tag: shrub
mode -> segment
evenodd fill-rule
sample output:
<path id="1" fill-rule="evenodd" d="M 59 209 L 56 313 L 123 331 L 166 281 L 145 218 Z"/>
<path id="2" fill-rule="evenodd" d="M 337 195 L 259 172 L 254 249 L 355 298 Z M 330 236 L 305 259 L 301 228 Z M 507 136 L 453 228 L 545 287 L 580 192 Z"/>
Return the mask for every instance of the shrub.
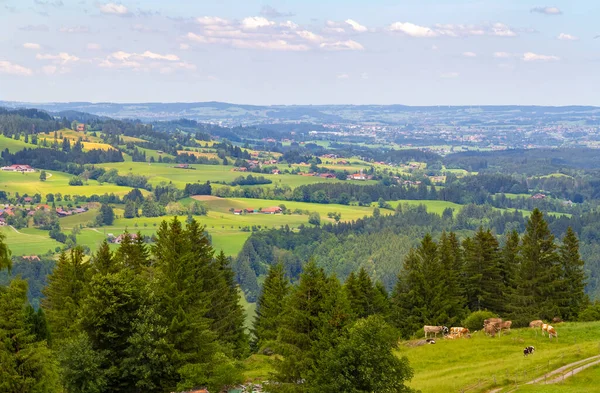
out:
<path id="1" fill-rule="evenodd" d="M 462 326 L 468 329 L 472 332 L 483 329 L 483 323 L 485 319 L 498 317 L 497 315 L 489 311 L 477 311 L 472 313 L 463 320 Z"/>
<path id="2" fill-rule="evenodd" d="M 579 321 L 584 322 L 599 321 L 600 319 L 600 302 L 595 302 L 597 303 L 591 304 L 584 310 L 579 314 Z"/>

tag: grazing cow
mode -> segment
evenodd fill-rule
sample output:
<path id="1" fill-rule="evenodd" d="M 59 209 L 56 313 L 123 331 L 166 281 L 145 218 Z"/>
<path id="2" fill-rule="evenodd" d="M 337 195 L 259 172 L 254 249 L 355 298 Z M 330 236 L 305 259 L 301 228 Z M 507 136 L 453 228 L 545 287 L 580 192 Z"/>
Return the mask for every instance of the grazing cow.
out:
<path id="1" fill-rule="evenodd" d="M 546 330 L 548 334 L 549 339 L 550 339 L 554 336 L 555 338 L 559 338 L 558 337 L 556 330 L 552 327 L 553 326 L 547 325 L 547 329 Z"/>
<path id="2" fill-rule="evenodd" d="M 500 331 L 500 328 L 498 323 L 489 323 L 484 326 L 484 330 L 486 334 L 491 336 L 494 337 L 495 337 L 496 333 Z"/>
<path id="3" fill-rule="evenodd" d="M 500 330 L 506 330 L 510 331 L 511 325 L 512 325 L 512 321 L 505 321 L 500 324 Z"/>
<path id="4" fill-rule="evenodd" d="M 532 328 L 538 328 L 540 327 L 545 323 L 541 320 L 534 320 L 529 323 L 529 327 Z"/>
<path id="5" fill-rule="evenodd" d="M 534 353 L 535 349 L 533 346 L 529 346 L 524 349 L 524 356 L 527 356 Z"/>
<path id="6" fill-rule="evenodd" d="M 436 338 L 439 332 L 443 335 L 447 335 L 448 333 L 448 328 L 445 326 L 431 326 L 425 325 L 424 327 L 425 337 L 427 338 L 429 333 L 433 333 Z"/>
<path id="7" fill-rule="evenodd" d="M 541 326 L 542 334 L 544 336 L 545 336 L 545 332 L 547 332 L 548 328 L 551 325 L 543 323 Z"/>
<path id="8" fill-rule="evenodd" d="M 484 327 L 489 324 L 500 323 L 502 323 L 503 320 L 500 318 L 491 318 L 484 320 Z"/>
<path id="9" fill-rule="evenodd" d="M 427 341 L 426 342 L 429 344 L 436 344 L 435 340 L 430 338 L 425 340 Z"/>
<path id="10" fill-rule="evenodd" d="M 564 321 L 559 317 L 554 317 L 552 321 L 552 322 L 556 324 L 561 323 Z"/>
<path id="11" fill-rule="evenodd" d="M 451 327 L 450 330 L 450 334 L 453 334 L 458 336 L 459 338 L 464 336 L 470 333 L 469 329 L 462 327 Z"/>

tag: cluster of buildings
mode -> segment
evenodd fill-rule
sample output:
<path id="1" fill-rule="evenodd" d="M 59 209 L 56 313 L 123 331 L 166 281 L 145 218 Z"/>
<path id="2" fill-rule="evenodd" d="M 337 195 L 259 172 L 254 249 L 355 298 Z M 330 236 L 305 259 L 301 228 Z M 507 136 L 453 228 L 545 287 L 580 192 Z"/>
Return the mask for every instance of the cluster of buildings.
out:
<path id="1" fill-rule="evenodd" d="M 66 209 L 66 210 L 61 207 L 56 208 L 56 213 L 57 213 L 59 217 L 64 217 L 83 213 L 87 211 L 89 209 L 85 208 L 81 207 L 82 208 Z M 49 205 L 44 205 L 47 206 Z"/>
<path id="2" fill-rule="evenodd" d="M 126 235 L 125 233 L 119 235 L 115 237 L 111 232 L 107 236 L 107 241 L 110 243 L 117 244 L 121 244 Z M 131 240 L 136 240 L 139 236 L 135 233 L 130 233 L 128 234 Z"/>

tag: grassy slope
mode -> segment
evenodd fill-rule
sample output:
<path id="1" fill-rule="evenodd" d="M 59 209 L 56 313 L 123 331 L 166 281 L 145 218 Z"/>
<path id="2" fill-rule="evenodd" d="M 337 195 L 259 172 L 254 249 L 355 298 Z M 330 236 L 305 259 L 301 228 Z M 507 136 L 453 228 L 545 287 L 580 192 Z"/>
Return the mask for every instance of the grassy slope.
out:
<path id="1" fill-rule="evenodd" d="M 32 144 L 26 143 L 23 141 L 5 137 L 4 135 L 0 135 L 0 150 L 3 151 L 7 148 L 12 154 L 25 148 L 36 148 L 37 146 Z"/>
<path id="2" fill-rule="evenodd" d="M 515 392 L 518 393 L 588 393 L 598 391 L 600 388 L 600 365 L 598 365 L 585 370 L 578 374 L 565 380 L 565 381 L 558 384 L 550 385 L 524 385 L 518 388 Z"/>
<path id="3" fill-rule="evenodd" d="M 96 180 L 89 180 L 87 185 L 81 186 L 69 186 L 68 182 L 73 175 L 55 171 L 47 171 L 50 175 L 45 182 L 39 181 L 39 172 L 29 173 L 6 172 L 0 171 L 0 189 L 12 193 L 18 192 L 22 195 L 26 193 L 30 195 L 40 193 L 44 198 L 47 193 L 58 193 L 74 195 L 84 195 L 88 196 L 94 194 L 114 193 L 121 195 L 125 194 L 132 189 L 128 187 L 123 187 L 107 183 L 100 185 Z"/>
<path id="4" fill-rule="evenodd" d="M 56 247 L 62 247 L 62 244 L 52 239 L 48 235 L 48 231 L 44 231 L 32 228 L 28 228 L 19 230 L 20 233 L 15 232 L 12 228 L 2 227 L 0 231 L 6 235 L 6 239 L 5 241 L 14 256 L 29 255 L 37 255 L 46 253 L 50 249 L 53 253 Z"/>
<path id="5" fill-rule="evenodd" d="M 507 372 L 514 385 L 515 373 L 520 382 L 526 381 L 568 363 L 598 354 L 598 341 L 600 337 L 600 322 L 593 323 L 567 323 L 556 326 L 559 336 L 559 341 L 551 341 L 530 329 L 516 329 L 509 335 L 493 338 L 487 337 L 480 332 L 474 335 L 472 339 L 456 340 L 438 340 L 437 345 L 429 345 L 413 348 L 401 347 L 399 354 L 408 357 L 416 374 L 410 386 L 420 389 L 423 393 L 449 391 L 456 391 L 476 384 L 480 381 L 485 381 L 479 389 L 470 390 L 470 392 L 480 392 L 492 387 L 494 375 L 499 385 L 508 385 Z M 522 351 L 527 344 L 537 347 L 534 356 L 525 358 Z"/>

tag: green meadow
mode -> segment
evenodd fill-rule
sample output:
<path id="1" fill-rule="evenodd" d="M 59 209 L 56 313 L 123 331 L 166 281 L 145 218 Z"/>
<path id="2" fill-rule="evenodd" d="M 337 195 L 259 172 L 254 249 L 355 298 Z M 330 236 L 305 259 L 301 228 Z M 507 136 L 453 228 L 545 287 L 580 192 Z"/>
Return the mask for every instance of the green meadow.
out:
<path id="1" fill-rule="evenodd" d="M 48 232 L 33 228 L 26 228 L 16 231 L 8 227 L 2 227 L 0 230 L 6 237 L 5 241 L 14 256 L 29 255 L 35 255 L 44 254 L 49 251 L 55 252 L 56 247 L 62 247 L 63 245 L 48 236 Z"/>
<path id="2" fill-rule="evenodd" d="M 22 195 L 24 194 L 33 195 L 39 192 L 44 198 L 47 193 L 57 193 L 75 195 L 82 195 L 89 196 L 95 194 L 101 195 L 107 193 L 114 193 L 120 195 L 124 195 L 132 189 L 107 183 L 100 184 L 95 180 L 90 180 L 82 186 L 71 186 L 68 184 L 73 175 L 55 171 L 47 171 L 48 176 L 46 181 L 39 181 L 40 172 L 29 173 L 9 172 L 0 171 L 0 190 L 9 192 L 13 195 L 17 192 Z"/>
<path id="3" fill-rule="evenodd" d="M 28 143 L 26 143 L 22 140 L 16 140 L 11 138 L 7 138 L 5 135 L 0 135 L 0 150 L 3 151 L 7 148 L 12 154 L 25 148 L 35 148 L 38 146 Z"/>

